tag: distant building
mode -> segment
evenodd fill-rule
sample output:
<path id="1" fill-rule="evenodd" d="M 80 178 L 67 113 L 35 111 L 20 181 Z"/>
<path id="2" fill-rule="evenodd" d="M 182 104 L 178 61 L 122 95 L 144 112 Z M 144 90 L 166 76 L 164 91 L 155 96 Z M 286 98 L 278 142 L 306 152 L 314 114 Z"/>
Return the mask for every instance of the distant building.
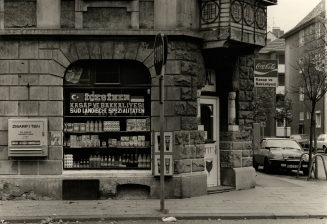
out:
<path id="1" fill-rule="evenodd" d="M 326 133 L 326 96 L 318 102 L 314 115 L 310 114 L 309 107 L 305 106 L 304 95 L 299 93 L 295 93 L 294 89 L 300 90 L 301 86 L 298 86 L 298 77 L 297 62 L 304 53 L 307 46 L 314 41 L 318 39 L 323 38 L 324 32 L 323 24 L 319 20 L 320 17 L 325 17 L 325 1 L 321 1 L 316 7 L 293 28 L 284 35 L 286 47 L 285 50 L 285 62 L 286 68 L 285 72 L 286 76 L 285 81 L 286 89 L 290 90 L 289 95 L 292 101 L 292 111 L 293 119 L 291 123 L 291 130 L 292 134 L 303 133 L 308 134 L 310 125 L 310 117 L 315 115 L 316 121 L 316 132 L 318 136 L 321 133 Z"/>
<path id="2" fill-rule="evenodd" d="M 262 48 L 256 56 L 256 58 L 261 59 L 269 59 L 278 61 L 278 85 L 275 93 L 270 94 L 275 97 L 270 98 L 271 100 L 271 105 L 275 105 L 272 108 L 275 108 L 277 100 L 283 100 L 285 95 L 285 39 L 279 39 L 272 33 L 275 32 L 277 36 L 284 32 L 278 29 L 274 29 L 273 32 L 268 32 L 267 39 L 270 33 L 271 33 L 270 37 L 276 37 L 274 40 L 268 42 L 266 46 Z M 278 133 L 278 126 L 283 126 L 280 124 L 276 124 L 275 117 L 275 110 L 271 110 L 271 107 L 267 111 L 267 118 L 264 133 L 265 136 L 282 136 Z"/>

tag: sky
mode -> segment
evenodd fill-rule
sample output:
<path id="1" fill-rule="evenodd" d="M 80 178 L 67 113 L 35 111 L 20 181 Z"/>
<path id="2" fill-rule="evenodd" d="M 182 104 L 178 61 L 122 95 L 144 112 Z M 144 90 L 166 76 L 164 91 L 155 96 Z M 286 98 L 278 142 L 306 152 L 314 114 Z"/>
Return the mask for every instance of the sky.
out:
<path id="1" fill-rule="evenodd" d="M 268 31 L 271 31 L 273 27 L 278 27 L 286 32 L 296 26 L 296 24 L 300 22 L 321 0 L 278 0 L 278 5 L 274 6 L 269 6 L 267 14 L 268 16 Z"/>

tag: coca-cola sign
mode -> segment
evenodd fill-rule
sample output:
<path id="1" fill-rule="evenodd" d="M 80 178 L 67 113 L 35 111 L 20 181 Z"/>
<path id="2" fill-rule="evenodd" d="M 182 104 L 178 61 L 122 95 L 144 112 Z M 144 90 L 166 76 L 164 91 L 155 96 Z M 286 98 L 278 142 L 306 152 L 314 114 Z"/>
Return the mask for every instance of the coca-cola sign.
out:
<path id="1" fill-rule="evenodd" d="M 256 59 L 254 65 L 254 86 L 257 87 L 270 87 L 274 88 L 277 87 L 278 83 L 277 77 L 278 73 L 278 65 L 277 60 L 270 60 Z"/>
<path id="2" fill-rule="evenodd" d="M 255 63 L 254 75 L 258 77 L 277 77 L 278 71 L 278 65 L 277 60 L 267 60 L 257 59 L 256 58 Z"/>

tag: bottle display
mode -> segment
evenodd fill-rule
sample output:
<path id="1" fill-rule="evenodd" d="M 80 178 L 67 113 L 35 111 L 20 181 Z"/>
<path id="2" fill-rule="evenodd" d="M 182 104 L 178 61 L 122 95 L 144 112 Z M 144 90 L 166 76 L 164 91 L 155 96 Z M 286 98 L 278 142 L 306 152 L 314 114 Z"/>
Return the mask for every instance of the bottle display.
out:
<path id="1" fill-rule="evenodd" d="M 92 89 L 87 88 L 83 89 L 76 89 L 72 88 L 65 92 L 65 98 L 70 100 L 65 101 L 63 146 L 64 150 L 63 163 L 64 169 L 134 169 L 151 169 L 151 128 L 150 109 L 145 106 L 147 101 L 150 101 L 150 96 L 146 90 L 127 90 L 123 93 L 114 93 L 110 90 L 102 89 L 98 92 Z M 79 101 L 74 102 L 71 101 L 79 97 Z M 135 97 L 133 93 L 137 94 Z M 69 96 L 74 95 L 74 97 Z"/>

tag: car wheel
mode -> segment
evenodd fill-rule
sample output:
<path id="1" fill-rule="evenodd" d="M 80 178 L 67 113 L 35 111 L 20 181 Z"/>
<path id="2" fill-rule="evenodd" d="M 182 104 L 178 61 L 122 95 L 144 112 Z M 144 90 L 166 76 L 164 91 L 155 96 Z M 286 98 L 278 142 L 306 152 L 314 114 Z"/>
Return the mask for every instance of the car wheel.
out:
<path id="1" fill-rule="evenodd" d="M 254 159 L 253 161 L 253 166 L 255 170 L 258 170 L 259 166 L 259 162 L 258 164 Z"/>
<path id="2" fill-rule="evenodd" d="M 327 153 L 327 148 L 324 144 L 323 148 L 323 152 L 326 153 Z"/>
<path id="3" fill-rule="evenodd" d="M 269 160 L 266 158 L 264 162 L 264 170 L 266 173 L 270 173 L 271 171 L 271 167 L 269 163 Z"/>
<path id="4" fill-rule="evenodd" d="M 304 169 L 302 170 L 304 175 L 307 176 L 309 175 L 309 168 Z"/>

